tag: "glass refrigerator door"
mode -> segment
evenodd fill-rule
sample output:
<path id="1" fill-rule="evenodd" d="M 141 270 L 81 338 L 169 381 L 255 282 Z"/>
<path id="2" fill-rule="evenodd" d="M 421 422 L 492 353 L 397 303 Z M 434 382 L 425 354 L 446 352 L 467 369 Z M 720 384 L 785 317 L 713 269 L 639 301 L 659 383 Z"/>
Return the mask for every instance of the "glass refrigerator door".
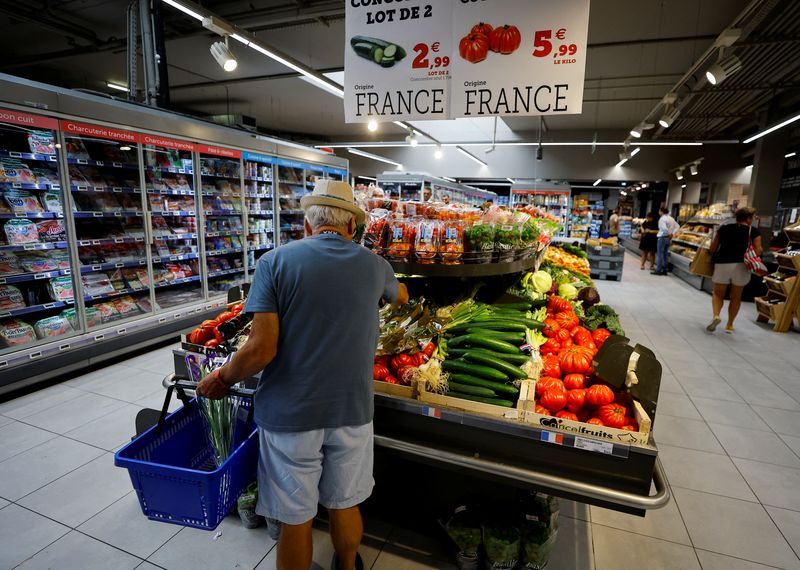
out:
<path id="1" fill-rule="evenodd" d="M 242 203 L 241 160 L 200 154 L 200 176 L 205 225 L 205 260 L 208 280 L 209 296 L 225 295 L 228 289 L 244 282 L 245 276 L 244 255 L 244 218 Z"/>
<path id="2" fill-rule="evenodd" d="M 65 200 L 59 176 L 59 153 L 55 131 L 29 127 L 40 122 L 55 129 L 56 121 L 9 111 L 7 115 L 17 117 L 22 125 L 0 123 L 0 238 L 0 355 L 40 343 L 81 330 L 74 308 L 73 282 L 66 230 L 63 216 Z"/>
<path id="3" fill-rule="evenodd" d="M 139 171 L 137 144 L 109 139 L 69 135 L 66 139 L 69 180 L 84 302 L 87 329 L 136 317 L 152 312 L 150 287 Z"/>
<path id="4" fill-rule="evenodd" d="M 274 228 L 273 181 L 273 168 L 271 162 L 264 162 L 251 155 L 245 155 L 244 166 L 244 192 L 247 215 L 247 233 L 248 279 L 252 279 L 258 259 L 268 251 L 274 248 L 275 243 Z"/>
<path id="5" fill-rule="evenodd" d="M 304 219 L 304 214 L 300 206 L 301 197 L 311 192 L 306 189 L 304 179 L 304 169 L 296 167 L 278 166 L 280 231 L 280 245 L 301 239 L 305 236 L 303 223 Z"/>
<path id="6" fill-rule="evenodd" d="M 152 231 L 153 282 L 157 310 L 164 310 L 203 299 L 203 289 L 199 263 L 199 248 L 197 206 L 195 194 L 191 151 L 147 144 L 144 148 L 144 164 L 147 203 Z"/>

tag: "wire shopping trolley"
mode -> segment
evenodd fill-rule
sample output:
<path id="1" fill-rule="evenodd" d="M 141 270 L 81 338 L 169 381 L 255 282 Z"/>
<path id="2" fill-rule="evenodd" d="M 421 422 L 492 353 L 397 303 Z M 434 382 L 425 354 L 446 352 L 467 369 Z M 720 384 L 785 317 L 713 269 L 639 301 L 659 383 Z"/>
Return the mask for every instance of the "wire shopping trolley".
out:
<path id="1" fill-rule="evenodd" d="M 186 391 L 193 392 L 197 384 L 171 374 L 163 380 L 167 393 L 158 423 L 137 437 L 115 454 L 115 466 L 127 468 L 144 515 L 153 520 L 213 531 L 234 506 L 240 494 L 256 477 L 259 447 L 257 430 L 253 418 L 253 390 L 231 388 L 231 395 L 242 398 L 236 421 L 233 450 L 229 457 L 217 468 L 214 459 L 214 452 L 205 433 L 206 429 L 196 397 L 189 400 Z M 184 403 L 183 407 L 172 413 L 167 412 L 173 393 Z"/>

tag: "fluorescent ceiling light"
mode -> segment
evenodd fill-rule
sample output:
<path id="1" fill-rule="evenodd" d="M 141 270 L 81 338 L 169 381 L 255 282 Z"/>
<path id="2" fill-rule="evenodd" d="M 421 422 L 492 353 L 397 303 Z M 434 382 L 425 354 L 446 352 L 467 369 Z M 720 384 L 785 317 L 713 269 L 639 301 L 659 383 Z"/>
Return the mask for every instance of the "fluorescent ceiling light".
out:
<path id="1" fill-rule="evenodd" d="M 370 132 L 375 132 L 377 131 L 379 126 L 377 121 L 374 119 L 370 119 L 368 123 L 367 127 Z"/>
<path id="2" fill-rule="evenodd" d="M 107 87 L 115 90 L 122 91 L 127 93 L 128 91 L 128 87 L 123 85 L 110 82 L 106 82 Z"/>
<path id="3" fill-rule="evenodd" d="M 441 145 L 438 145 L 434 153 L 434 157 L 438 160 L 442 159 L 444 155 Z"/>
<path id="4" fill-rule="evenodd" d="M 233 54 L 227 44 L 227 37 L 225 42 L 216 42 L 211 45 L 210 52 L 219 65 L 227 72 L 233 72 L 238 66 L 238 62 Z"/>
<path id="5" fill-rule="evenodd" d="M 633 157 L 637 155 L 641 150 L 641 148 L 640 147 L 636 147 L 630 152 L 630 156 Z"/>
<path id="6" fill-rule="evenodd" d="M 800 120 L 800 114 L 797 115 L 763 131 L 743 141 L 743 144 L 747 144 L 756 140 L 764 136 L 782 128 L 796 121 Z"/>
<path id="7" fill-rule="evenodd" d="M 250 40 L 236 33 L 233 33 L 229 36 L 238 41 L 246 46 L 250 46 Z"/>
<path id="8" fill-rule="evenodd" d="M 456 180 L 452 178 L 446 176 L 442 176 L 441 178 L 450 182 L 455 183 L 456 183 Z"/>
<path id="9" fill-rule="evenodd" d="M 717 61 L 706 73 L 706 78 L 711 85 L 718 85 L 742 68 L 742 64 L 739 58 L 735 54 Z"/>
<path id="10" fill-rule="evenodd" d="M 352 148 L 347 148 L 348 152 L 360 156 L 393 165 L 399 168 L 403 165 L 400 163 L 385 157 L 369 153 Z"/>
<path id="11" fill-rule="evenodd" d="M 326 90 L 331 93 L 336 95 L 342 99 L 344 96 L 344 92 L 342 87 L 337 85 L 333 82 L 329 82 L 318 77 L 307 70 L 287 60 L 255 42 L 251 42 L 248 47 L 290 68 L 304 76 L 309 81 Z"/>
<path id="12" fill-rule="evenodd" d="M 510 178 L 505 178 L 512 184 L 516 184 L 516 181 L 515 180 Z"/>
<path id="13" fill-rule="evenodd" d="M 119 148 L 119 150 L 124 151 L 130 151 L 131 149 L 131 147 L 126 144 L 125 145 L 121 145 Z"/>
<path id="14" fill-rule="evenodd" d="M 787 154 L 786 153 L 785 158 L 790 158 L 796 156 L 796 152 L 791 152 Z"/>
<path id="15" fill-rule="evenodd" d="M 597 186 L 602 182 L 602 178 L 598 178 L 593 184 L 593 186 Z"/>
<path id="16" fill-rule="evenodd" d="M 621 190 L 620 193 L 623 196 L 627 196 L 627 192 L 623 190 Z"/>
<path id="17" fill-rule="evenodd" d="M 357 179 L 364 179 L 372 181 L 377 181 L 376 178 L 372 177 L 359 175 L 360 176 L 356 176 Z"/>
<path id="18" fill-rule="evenodd" d="M 470 153 L 464 149 L 459 146 L 456 146 L 457 150 L 464 155 L 479 164 L 483 167 L 488 167 L 488 164 Z"/>
<path id="19" fill-rule="evenodd" d="M 620 167 L 624 165 L 629 159 L 627 158 L 623 158 L 614 166 L 616 167 Z"/>
<path id="20" fill-rule="evenodd" d="M 163 4 L 164 3 L 173 7 L 193 18 L 197 20 L 202 22 L 204 16 L 179 3 L 174 0 L 163 0 Z"/>

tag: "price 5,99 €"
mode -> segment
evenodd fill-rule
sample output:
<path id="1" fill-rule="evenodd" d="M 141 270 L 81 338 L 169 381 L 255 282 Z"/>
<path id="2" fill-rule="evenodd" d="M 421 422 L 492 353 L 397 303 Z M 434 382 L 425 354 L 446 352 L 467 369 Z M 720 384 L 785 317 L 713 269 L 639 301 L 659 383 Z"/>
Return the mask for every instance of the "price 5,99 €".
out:
<path id="1" fill-rule="evenodd" d="M 534 49 L 532 53 L 533 56 L 543 58 L 552 54 L 553 58 L 575 56 L 579 47 L 573 43 L 564 43 L 554 47 L 553 38 L 555 35 L 556 40 L 563 41 L 566 37 L 566 29 L 562 28 L 555 31 L 551 30 L 541 30 L 535 32 L 533 45 Z"/>

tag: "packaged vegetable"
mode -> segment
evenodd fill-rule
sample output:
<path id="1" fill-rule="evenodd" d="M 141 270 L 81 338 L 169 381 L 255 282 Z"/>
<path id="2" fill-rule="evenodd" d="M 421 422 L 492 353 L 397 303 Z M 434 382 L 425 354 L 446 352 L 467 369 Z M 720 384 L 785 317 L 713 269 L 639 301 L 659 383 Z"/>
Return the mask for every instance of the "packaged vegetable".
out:
<path id="1" fill-rule="evenodd" d="M 45 210 L 55 213 L 63 214 L 63 206 L 61 202 L 60 197 L 57 193 L 46 192 L 41 195 L 40 199 Z"/>
<path id="2" fill-rule="evenodd" d="M 520 246 L 520 229 L 518 225 L 510 224 L 496 225 L 495 232 L 495 248 L 498 252 L 498 261 L 503 262 L 512 261 L 515 256 L 515 252 Z"/>
<path id="3" fill-rule="evenodd" d="M 420 263 L 432 263 L 436 257 L 440 247 L 440 242 L 442 225 L 439 221 L 433 220 L 421 219 L 416 226 L 415 245 L 415 254 Z"/>
<path id="4" fill-rule="evenodd" d="M 60 313 L 60 317 L 66 318 L 73 330 L 78 330 L 79 326 L 77 316 L 77 312 L 75 308 L 69 308 L 64 310 Z"/>
<path id="5" fill-rule="evenodd" d="M 464 251 L 464 223 L 459 220 L 448 220 L 443 222 L 442 237 L 441 248 L 440 248 L 442 259 L 444 264 L 461 264 Z"/>
<path id="6" fill-rule="evenodd" d="M 39 339 L 50 338 L 73 332 L 73 329 L 70 323 L 65 317 L 59 315 L 41 319 L 34 324 L 34 329 L 36 334 Z"/>
<path id="7" fill-rule="evenodd" d="M 23 272 L 24 271 L 16 255 L 11 252 L 0 251 L 0 275 L 9 275 Z"/>
<path id="8" fill-rule="evenodd" d="M 66 231 L 61 221 L 57 220 L 47 220 L 36 223 L 39 239 L 46 242 L 58 241 L 62 241 L 66 239 Z"/>
<path id="9" fill-rule="evenodd" d="M 497 520 L 499 522 L 483 526 L 483 542 L 487 560 L 486 567 L 491 570 L 511 570 L 516 567 L 519 559 L 521 538 L 519 529 L 505 522 Z"/>
<path id="10" fill-rule="evenodd" d="M 5 319 L 0 321 L 0 339 L 8 346 L 17 346 L 36 341 L 36 334 L 32 326 L 25 322 L 17 319 Z"/>
<path id="11" fill-rule="evenodd" d="M 365 231 L 363 239 L 363 245 L 369 249 L 379 253 L 386 247 L 387 240 L 388 224 L 391 213 L 387 210 L 383 209 L 376 209 L 369 212 Z"/>
<path id="12" fill-rule="evenodd" d="M 409 257 L 414 244 L 415 232 L 414 222 L 411 220 L 395 219 L 390 221 L 389 226 L 389 233 L 387 255 L 390 259 L 401 261 L 406 261 Z"/>
<path id="13" fill-rule="evenodd" d="M 30 220 L 24 219 L 12 219 L 5 222 L 4 229 L 8 243 L 12 245 L 21 245 L 39 242 L 39 236 L 36 224 Z"/>
<path id="14" fill-rule="evenodd" d="M 476 222 L 465 229 L 465 251 L 467 252 L 464 257 L 465 261 L 469 263 L 488 263 L 492 261 L 495 238 L 495 228 L 492 224 L 481 222 Z"/>
<path id="15" fill-rule="evenodd" d="M 59 301 L 67 301 L 74 298 L 74 294 L 71 276 L 63 276 L 51 279 L 48 285 L 49 290 L 53 299 Z"/>
<path id="16" fill-rule="evenodd" d="M 462 505 L 455 509 L 453 514 L 447 522 L 443 525 L 450 538 L 455 542 L 463 556 L 469 558 L 477 559 L 482 539 L 482 532 L 481 528 L 480 515 L 475 508 Z"/>
<path id="17" fill-rule="evenodd" d="M 523 504 L 523 518 L 521 526 L 522 544 L 520 566 L 522 570 L 541 570 L 545 568 L 553 551 L 557 537 L 558 498 L 541 493 L 534 493 Z"/>
<path id="18" fill-rule="evenodd" d="M 13 285 L 0 285 L 0 309 L 5 310 L 17 309 L 26 307 L 25 301 L 20 289 Z"/>

